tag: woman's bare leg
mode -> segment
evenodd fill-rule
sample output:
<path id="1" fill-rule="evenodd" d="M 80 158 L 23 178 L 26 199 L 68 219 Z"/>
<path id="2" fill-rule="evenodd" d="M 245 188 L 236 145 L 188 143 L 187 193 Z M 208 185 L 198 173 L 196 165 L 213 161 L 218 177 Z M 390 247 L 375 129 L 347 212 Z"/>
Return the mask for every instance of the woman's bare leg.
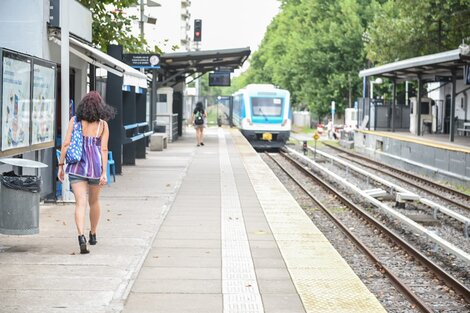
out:
<path id="1" fill-rule="evenodd" d="M 100 208 L 99 197 L 101 190 L 101 186 L 97 185 L 90 185 L 89 188 L 89 194 L 90 216 L 91 233 L 96 235 L 97 228 L 100 218 Z"/>
<path id="2" fill-rule="evenodd" d="M 88 182 L 76 182 L 71 185 L 75 198 L 76 203 L 75 212 L 75 221 L 77 229 L 79 235 L 84 235 L 84 218 L 86 210 L 87 204 L 87 192 Z"/>
<path id="3" fill-rule="evenodd" d="M 196 136 L 197 144 L 200 144 L 201 140 L 200 137 L 201 139 L 201 128 L 197 128 L 196 131 Z"/>

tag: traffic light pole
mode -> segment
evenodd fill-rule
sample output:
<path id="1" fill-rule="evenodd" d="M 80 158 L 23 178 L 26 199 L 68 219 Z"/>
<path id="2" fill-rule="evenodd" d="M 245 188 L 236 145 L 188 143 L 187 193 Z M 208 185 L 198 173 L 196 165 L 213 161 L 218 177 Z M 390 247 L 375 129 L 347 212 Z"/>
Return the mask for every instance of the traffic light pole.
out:
<path id="1" fill-rule="evenodd" d="M 200 51 L 200 45 L 202 38 L 202 20 L 200 19 L 195 19 L 194 22 L 194 33 L 193 42 L 194 50 L 196 51 Z M 196 94 L 196 100 L 199 100 L 200 86 L 200 80 L 198 77 L 195 82 Z"/>

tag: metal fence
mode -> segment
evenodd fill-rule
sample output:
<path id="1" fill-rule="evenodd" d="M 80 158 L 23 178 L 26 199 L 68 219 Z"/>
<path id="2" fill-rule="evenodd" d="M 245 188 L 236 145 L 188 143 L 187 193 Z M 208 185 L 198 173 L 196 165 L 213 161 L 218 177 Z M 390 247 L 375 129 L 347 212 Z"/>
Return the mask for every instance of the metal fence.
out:
<path id="1" fill-rule="evenodd" d="M 185 96 L 183 101 L 184 105 L 184 117 L 189 123 L 193 122 L 191 118 L 197 102 L 202 102 L 208 117 L 207 122 L 208 125 L 230 125 L 231 123 L 230 113 L 231 97 L 227 96 Z"/>
<path id="2" fill-rule="evenodd" d="M 374 101 L 370 108 L 370 99 L 366 98 L 363 104 L 363 99 L 358 99 L 359 107 L 358 106 L 359 125 L 366 128 L 369 128 L 369 123 L 371 129 L 392 129 L 392 125 L 396 130 L 405 129 L 409 129 L 410 123 L 410 107 L 399 104 L 394 109 L 393 125 L 392 122 L 392 112 L 391 101 Z"/>

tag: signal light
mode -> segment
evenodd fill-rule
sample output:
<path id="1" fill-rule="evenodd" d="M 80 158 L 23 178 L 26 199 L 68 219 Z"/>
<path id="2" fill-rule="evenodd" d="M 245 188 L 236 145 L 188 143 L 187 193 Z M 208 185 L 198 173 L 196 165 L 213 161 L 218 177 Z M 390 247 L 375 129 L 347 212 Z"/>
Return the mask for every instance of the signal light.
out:
<path id="1" fill-rule="evenodd" d="M 202 20 L 200 19 L 195 19 L 194 22 L 194 41 L 196 42 L 200 42 L 202 38 Z"/>

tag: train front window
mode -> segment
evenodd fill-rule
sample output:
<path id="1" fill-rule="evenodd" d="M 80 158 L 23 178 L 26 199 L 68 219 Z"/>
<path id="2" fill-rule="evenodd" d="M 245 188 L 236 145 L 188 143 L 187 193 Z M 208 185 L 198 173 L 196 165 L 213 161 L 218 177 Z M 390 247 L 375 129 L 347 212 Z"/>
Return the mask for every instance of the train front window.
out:
<path id="1" fill-rule="evenodd" d="M 252 115 L 255 116 L 267 117 L 268 116 L 280 116 L 282 113 L 282 98 L 271 98 L 255 97 L 251 97 L 252 109 Z"/>

